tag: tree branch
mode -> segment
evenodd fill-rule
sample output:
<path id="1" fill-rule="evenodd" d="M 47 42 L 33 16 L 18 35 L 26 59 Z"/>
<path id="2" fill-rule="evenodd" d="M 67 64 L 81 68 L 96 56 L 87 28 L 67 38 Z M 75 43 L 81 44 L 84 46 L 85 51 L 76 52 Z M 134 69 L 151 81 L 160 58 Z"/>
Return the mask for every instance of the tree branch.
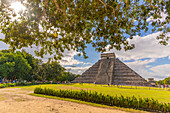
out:
<path id="1" fill-rule="evenodd" d="M 48 3 L 48 0 L 45 0 L 45 4 L 44 9 L 42 14 L 39 18 L 37 24 L 38 25 L 34 28 L 38 27 L 37 28 L 39 32 L 39 26 L 40 20 L 41 20 L 43 16 L 45 16 L 46 7 Z M 24 37 L 31 33 L 33 30 L 32 28 L 29 32 L 24 35 Z"/>
<path id="2" fill-rule="evenodd" d="M 65 0 L 63 1 L 70 7 L 70 4 Z M 73 13 L 72 11 L 71 8 L 69 8 L 69 9 L 71 13 L 72 15 Z"/>
<path id="3" fill-rule="evenodd" d="M 59 8 L 59 5 L 58 5 L 56 0 L 53 0 L 57 8 L 57 10 L 60 10 L 65 16 L 70 26 L 72 26 L 72 25 L 68 17 L 69 16 L 67 16 L 65 11 Z"/>
<path id="4" fill-rule="evenodd" d="M 107 4 L 105 4 L 102 0 L 98 0 L 105 6 L 106 14 L 107 12 Z"/>
<path id="5" fill-rule="evenodd" d="M 113 13 L 116 18 L 115 14 L 115 10 L 114 7 L 113 7 L 109 5 L 108 5 L 101 0 L 98 0 L 105 6 L 105 10 L 107 10 L 107 6 L 113 9 L 112 13 Z"/>
<path id="6" fill-rule="evenodd" d="M 45 14 L 47 3 L 48 5 L 48 0 L 45 0 L 45 4 L 43 12 L 39 19 L 37 25 L 37 29 L 39 26 L 40 21 Z"/>

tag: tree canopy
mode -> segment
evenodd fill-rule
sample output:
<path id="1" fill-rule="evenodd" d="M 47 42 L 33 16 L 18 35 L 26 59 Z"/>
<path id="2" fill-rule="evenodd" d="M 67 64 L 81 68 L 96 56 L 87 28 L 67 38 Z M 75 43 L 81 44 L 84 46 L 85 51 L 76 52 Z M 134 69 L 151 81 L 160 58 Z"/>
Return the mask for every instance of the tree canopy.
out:
<path id="1" fill-rule="evenodd" d="M 2 53 L 1 51 L 0 56 L 0 76 L 9 80 L 22 79 L 24 79 L 24 75 L 28 75 L 29 74 L 32 67 L 29 65 L 26 59 L 24 59 L 22 55 L 14 53 Z"/>
<path id="2" fill-rule="evenodd" d="M 69 72 L 66 72 L 66 69 L 63 67 L 56 61 L 49 62 L 43 63 L 42 60 L 34 58 L 31 54 L 24 52 L 26 51 L 19 52 L 21 51 L 16 51 L 15 53 L 11 52 L 8 50 L 1 50 L 0 53 L 0 78 L 5 78 L 5 80 L 12 80 L 10 81 L 16 80 L 16 79 L 21 81 L 23 80 L 32 81 L 34 80 L 43 81 L 43 82 L 47 80 L 60 81 L 71 81 L 75 79 L 75 78 L 80 75 L 73 74 Z"/>
<path id="3" fill-rule="evenodd" d="M 75 79 L 78 75 L 70 73 L 71 72 L 66 72 L 66 69 L 59 64 L 58 62 L 55 61 L 51 62 L 44 63 L 41 65 L 37 65 L 37 67 L 35 71 L 36 72 L 35 75 L 36 75 L 38 80 L 43 81 L 47 80 L 60 81 L 71 81 Z"/>
<path id="4" fill-rule="evenodd" d="M 166 0 L 16 0 L 21 2 L 26 8 L 23 12 L 22 10 L 17 14 L 10 6 L 12 1 L 17 1 L 15 0 L 1 0 L 0 15 L 0 28 L 2 33 L 5 34 L 5 39 L 0 40 L 10 45 L 12 49 L 20 49 L 24 47 L 40 46 L 40 50 L 35 52 L 37 55 L 43 57 L 43 55 L 48 53 L 52 54 L 55 53 L 54 58 L 56 59 L 60 59 L 65 49 L 71 50 L 69 49 L 75 50 L 83 54 L 85 58 L 87 58 L 85 50 L 87 44 L 91 44 L 97 51 L 102 52 L 106 51 L 106 48 L 109 44 L 109 49 L 115 48 L 115 49 L 119 50 L 123 48 L 126 50 L 134 49 L 135 45 L 129 43 L 128 39 L 132 39 L 136 35 L 141 35 L 141 30 L 148 31 L 151 24 L 152 28 L 152 32 L 161 31 L 162 34 L 157 37 L 160 41 L 161 44 L 166 45 L 169 38 L 166 34 L 170 31 L 170 28 L 168 27 L 170 20 L 170 1 Z M 161 21 L 161 13 L 166 13 L 167 15 L 165 21 Z M 146 21 L 151 17 L 154 19 L 150 22 Z"/>
<path id="5" fill-rule="evenodd" d="M 158 82 L 156 83 L 161 85 L 162 84 L 170 85 L 170 77 L 168 77 L 163 80 L 156 81 Z"/>

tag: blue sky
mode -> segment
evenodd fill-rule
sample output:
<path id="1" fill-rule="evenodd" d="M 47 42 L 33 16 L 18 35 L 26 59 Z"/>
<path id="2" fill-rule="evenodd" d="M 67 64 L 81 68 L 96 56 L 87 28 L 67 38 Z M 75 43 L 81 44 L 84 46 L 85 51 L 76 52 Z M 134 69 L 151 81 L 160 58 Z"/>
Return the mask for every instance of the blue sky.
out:
<path id="1" fill-rule="evenodd" d="M 141 36 L 134 36 L 133 40 L 128 40 L 131 41 L 129 42 L 135 44 L 135 49 L 131 50 L 125 52 L 124 50 L 118 51 L 114 49 L 113 49 L 109 51 L 107 49 L 107 52 L 113 52 L 115 53 L 117 58 L 118 58 L 135 71 L 140 75 L 146 79 L 147 78 L 155 78 L 155 80 L 158 80 L 163 79 L 167 77 L 170 77 L 170 40 L 168 45 L 167 46 L 163 46 L 157 43 L 160 42 L 155 38 L 161 33 L 159 32 L 151 33 L 149 30 L 147 33 L 143 32 Z M 61 66 L 62 65 L 69 71 L 76 74 L 80 74 L 82 73 L 90 67 L 100 59 L 100 55 L 101 53 L 95 51 L 95 50 L 91 45 L 87 45 L 86 53 L 89 58 L 87 59 L 82 58 L 84 57 L 79 57 L 77 52 L 72 50 L 73 51 L 67 51 L 67 49 L 64 53 L 64 56 L 60 62 Z M 0 50 L 9 48 L 9 45 L 6 44 L 2 42 L 0 42 Z M 37 49 L 36 47 L 32 49 L 27 47 L 26 51 L 34 55 L 34 50 Z M 51 56 L 47 55 L 42 59 L 45 61 Z M 0 39 L 4 38 L 4 34 L 0 34 Z M 170 33 L 166 35 L 170 36 Z M 165 17 L 165 15 L 162 16 Z M 148 21 L 150 21 L 149 18 Z"/>

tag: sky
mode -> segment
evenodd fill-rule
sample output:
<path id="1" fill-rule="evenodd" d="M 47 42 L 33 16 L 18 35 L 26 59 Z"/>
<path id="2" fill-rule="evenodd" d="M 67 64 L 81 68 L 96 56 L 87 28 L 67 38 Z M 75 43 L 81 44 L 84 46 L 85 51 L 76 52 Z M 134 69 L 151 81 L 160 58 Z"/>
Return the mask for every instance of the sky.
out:
<path id="1" fill-rule="evenodd" d="M 114 49 L 110 50 L 107 50 L 106 53 L 109 52 L 109 53 L 114 52 L 117 58 L 118 58 L 128 66 L 131 68 L 145 79 L 149 78 L 153 78 L 156 80 L 161 80 L 167 77 L 170 77 L 170 40 L 168 45 L 166 46 L 161 45 L 157 39 L 156 41 L 156 37 L 161 33 L 159 32 L 152 33 L 150 30 L 147 32 L 142 32 L 142 36 L 134 36 L 133 40 L 128 40 L 131 41 L 129 42 L 135 44 L 135 49 L 131 50 L 125 52 L 124 50 L 118 51 Z M 71 72 L 75 74 L 81 74 L 89 68 L 94 64 L 100 59 L 100 55 L 101 53 L 95 51 L 95 50 L 91 45 L 87 45 L 86 54 L 87 52 L 88 59 L 85 59 L 81 56 L 79 57 L 77 52 L 72 50 L 70 51 L 64 51 L 64 56 L 60 62 L 61 65 L 65 67 L 67 71 Z M 9 45 L 6 44 L 0 41 L 0 50 L 7 49 L 9 49 Z M 34 51 L 34 50 L 39 48 L 33 47 L 35 48 L 25 48 L 26 51 L 35 56 Z M 45 57 L 44 55 L 43 61 L 46 62 L 50 56 L 46 55 Z M 166 16 L 166 14 L 162 14 L 162 22 Z M 0 33 L 0 39 L 1 39 L 5 37 L 4 35 Z M 147 20 L 149 22 L 151 18 Z M 166 35 L 170 36 L 170 33 Z"/>

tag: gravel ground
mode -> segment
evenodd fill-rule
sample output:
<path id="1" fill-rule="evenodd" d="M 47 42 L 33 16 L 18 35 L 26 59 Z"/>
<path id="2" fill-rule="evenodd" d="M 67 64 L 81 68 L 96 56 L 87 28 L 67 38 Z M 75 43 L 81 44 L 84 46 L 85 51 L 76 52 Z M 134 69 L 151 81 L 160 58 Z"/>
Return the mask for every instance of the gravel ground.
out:
<path id="1" fill-rule="evenodd" d="M 20 88 L 3 88 L 5 89 L 0 89 L 0 113 L 129 113 L 127 112 L 115 109 L 104 108 L 96 107 L 88 105 L 65 101 L 54 99 L 50 99 L 28 95 L 26 94 L 33 93 L 32 91 L 21 90 Z"/>

